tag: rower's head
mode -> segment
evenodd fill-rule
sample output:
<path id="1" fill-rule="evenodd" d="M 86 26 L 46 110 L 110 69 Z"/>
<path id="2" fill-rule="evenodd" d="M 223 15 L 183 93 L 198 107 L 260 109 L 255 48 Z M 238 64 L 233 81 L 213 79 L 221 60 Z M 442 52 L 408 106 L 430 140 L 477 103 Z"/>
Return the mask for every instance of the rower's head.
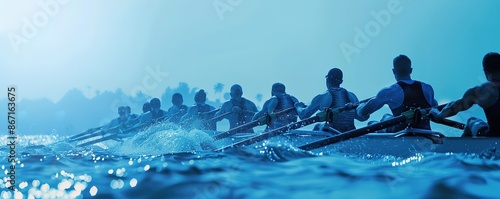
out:
<path id="1" fill-rule="evenodd" d="M 411 61 L 406 55 L 399 55 L 393 59 L 393 68 L 392 70 L 395 77 L 397 81 L 402 80 L 409 80 L 411 79 L 410 76 L 412 72 Z"/>
<path id="2" fill-rule="evenodd" d="M 277 82 L 279 83 L 274 83 L 272 86 L 272 88 L 271 95 L 274 96 L 278 94 L 282 94 L 286 93 L 286 88 L 284 84 Z"/>
<path id="3" fill-rule="evenodd" d="M 174 93 L 172 96 L 172 104 L 176 106 L 179 106 L 183 104 L 183 96 L 179 93 Z"/>
<path id="4" fill-rule="evenodd" d="M 202 89 L 198 91 L 195 95 L 195 100 L 196 104 L 204 104 L 206 101 L 206 94 L 204 90 Z"/>
<path id="5" fill-rule="evenodd" d="M 230 91 L 230 95 L 232 99 L 239 99 L 241 98 L 243 93 L 242 88 L 239 84 L 235 84 L 231 87 Z"/>
<path id="6" fill-rule="evenodd" d="M 144 103 L 142 108 L 143 112 L 144 113 L 149 112 L 151 109 L 150 103 L 149 102 L 145 102 L 147 103 Z"/>
<path id="7" fill-rule="evenodd" d="M 128 114 L 127 113 L 126 107 L 122 106 L 121 106 L 119 107 L 118 108 L 118 113 L 120 117 L 124 117 Z"/>
<path id="8" fill-rule="evenodd" d="M 326 76 L 325 75 L 327 88 L 335 87 L 339 87 L 341 83 L 342 85 L 343 79 L 343 72 L 338 68 L 334 68 L 330 70 Z"/>
<path id="9" fill-rule="evenodd" d="M 500 78 L 500 54 L 495 52 L 490 52 L 485 55 L 482 62 L 484 72 L 488 81 L 492 81 L 493 78 Z"/>
<path id="10" fill-rule="evenodd" d="M 157 112 L 160 110 L 161 104 L 160 100 L 158 98 L 154 98 L 150 100 L 150 102 L 151 110 Z"/>

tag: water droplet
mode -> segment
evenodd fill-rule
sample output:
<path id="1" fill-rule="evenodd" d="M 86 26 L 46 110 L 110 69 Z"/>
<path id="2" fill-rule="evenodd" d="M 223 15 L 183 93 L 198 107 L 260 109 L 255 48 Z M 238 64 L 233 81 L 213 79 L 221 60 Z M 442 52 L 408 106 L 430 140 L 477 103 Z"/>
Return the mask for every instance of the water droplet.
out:
<path id="1" fill-rule="evenodd" d="M 110 175 L 113 174 L 114 170 L 113 172 L 113 169 L 109 169 L 108 171 L 108 175 L 109 173 Z"/>
<path id="2" fill-rule="evenodd" d="M 148 171 L 150 168 L 149 164 L 148 166 L 147 164 L 144 168 L 144 171 Z"/>

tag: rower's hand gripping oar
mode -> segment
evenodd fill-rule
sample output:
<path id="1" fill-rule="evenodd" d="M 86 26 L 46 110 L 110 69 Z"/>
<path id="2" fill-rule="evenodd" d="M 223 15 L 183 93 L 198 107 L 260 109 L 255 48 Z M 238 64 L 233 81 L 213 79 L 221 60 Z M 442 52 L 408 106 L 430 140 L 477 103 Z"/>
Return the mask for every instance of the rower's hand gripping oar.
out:
<path id="1" fill-rule="evenodd" d="M 259 135 L 253 137 L 221 148 L 216 150 L 216 152 L 225 150 L 229 148 L 234 147 L 249 145 L 280 135 L 291 130 L 297 129 L 314 123 L 325 121 L 330 118 L 333 118 L 334 115 L 342 112 L 354 109 L 360 104 L 368 100 L 370 99 L 367 99 L 354 104 L 332 109 L 332 108 L 319 112 L 314 116 L 308 118 L 297 122 L 291 123 L 287 125 Z"/>
<path id="2" fill-rule="evenodd" d="M 349 131 L 327 138 L 314 142 L 298 147 L 303 150 L 310 150 L 319 148 L 342 141 L 361 136 L 383 129 L 396 125 L 403 123 L 409 123 L 418 124 L 423 119 L 424 119 L 431 108 L 426 109 L 412 109 L 408 111 L 404 112 L 399 116 L 390 119 L 385 121 L 380 122 L 360 128 Z M 444 107 L 446 104 L 437 107 Z"/>
<path id="3" fill-rule="evenodd" d="M 426 114 L 427 119 L 429 119 L 435 123 L 436 123 L 448 126 L 450 127 L 459 129 L 464 130 L 465 128 L 465 124 L 445 118 L 439 119 L 434 116 L 438 113 L 436 111 L 431 109 L 427 115 Z M 441 111 L 441 109 L 437 109 L 437 111 Z"/>
<path id="4" fill-rule="evenodd" d="M 263 116 L 251 122 L 235 127 L 234 128 L 222 133 L 218 134 L 213 137 L 214 141 L 222 139 L 233 135 L 247 130 L 257 126 L 263 125 L 265 124 L 269 126 L 275 119 L 282 116 L 290 113 L 295 110 L 297 110 L 293 107 L 289 108 L 279 112 L 273 113 L 267 113 Z"/>

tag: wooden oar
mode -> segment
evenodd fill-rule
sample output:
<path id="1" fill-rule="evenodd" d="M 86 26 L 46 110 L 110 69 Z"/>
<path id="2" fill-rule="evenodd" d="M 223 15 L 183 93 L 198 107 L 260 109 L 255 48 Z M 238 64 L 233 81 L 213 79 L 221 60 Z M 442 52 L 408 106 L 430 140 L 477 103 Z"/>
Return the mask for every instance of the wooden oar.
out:
<path id="1" fill-rule="evenodd" d="M 325 121 L 332 118 L 337 114 L 346 111 L 354 109 L 362 103 L 372 98 L 369 99 L 361 101 L 357 103 L 350 105 L 346 105 L 342 107 L 337 108 L 333 108 L 327 109 L 318 113 L 314 116 L 308 118 L 294 123 L 291 123 L 285 126 L 276 129 L 253 137 L 221 148 L 214 151 L 222 151 L 229 148 L 234 147 L 249 145 L 280 135 L 289 131 L 303 127 L 314 123 L 319 122 Z"/>
<path id="2" fill-rule="evenodd" d="M 425 109 L 419 109 L 411 110 L 404 112 L 399 116 L 390 119 L 385 121 L 379 122 L 375 124 L 369 125 L 368 126 L 356 129 L 340 134 L 327 138 L 314 142 L 298 147 L 303 150 L 309 150 L 316 149 L 322 147 L 342 141 L 361 136 L 383 129 L 396 125 L 403 123 L 418 123 L 421 119 L 427 115 L 431 108 Z M 447 104 L 444 104 L 437 107 L 438 109 L 443 107 Z"/>
<path id="3" fill-rule="evenodd" d="M 229 131 L 223 132 L 218 134 L 213 137 L 214 140 L 219 140 L 233 135 L 244 131 L 252 128 L 258 126 L 266 124 L 269 125 L 274 119 L 290 113 L 295 110 L 295 107 L 291 107 L 282 111 L 274 113 L 270 113 L 263 116 L 253 121 L 233 128 L 228 130 Z"/>

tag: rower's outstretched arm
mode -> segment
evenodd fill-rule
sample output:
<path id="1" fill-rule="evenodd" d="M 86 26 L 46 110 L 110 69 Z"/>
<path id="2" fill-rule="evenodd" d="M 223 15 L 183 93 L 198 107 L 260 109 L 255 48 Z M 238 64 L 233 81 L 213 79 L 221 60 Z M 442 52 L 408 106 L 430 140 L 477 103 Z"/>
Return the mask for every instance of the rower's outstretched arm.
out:
<path id="1" fill-rule="evenodd" d="M 262 110 L 256 113 L 255 114 L 252 119 L 252 121 L 256 120 L 261 117 L 264 116 L 265 113 L 269 113 L 273 111 L 270 109 L 268 109 L 272 106 L 270 105 L 273 98 L 272 98 L 268 100 L 263 104 L 262 109 Z"/>
<path id="2" fill-rule="evenodd" d="M 391 92 L 394 92 L 393 89 L 387 88 L 385 88 L 378 92 L 378 93 L 375 97 L 364 104 L 361 104 L 356 110 L 357 115 L 360 119 L 360 121 L 366 121 L 372 113 L 378 110 L 384 106 L 386 104 L 392 103 L 391 102 L 391 100 L 389 96 L 391 96 Z"/>
<path id="3" fill-rule="evenodd" d="M 213 117 L 214 118 L 219 118 L 215 121 L 217 122 L 220 121 L 225 118 L 227 117 L 220 117 L 218 116 L 223 115 L 229 112 L 232 112 L 232 108 L 228 102 L 224 102 L 226 103 L 223 103 L 219 111 L 217 111 Z"/>
<path id="4" fill-rule="evenodd" d="M 321 104 L 321 95 L 317 95 L 319 96 L 314 97 L 310 104 L 306 107 L 298 107 L 296 106 L 297 111 L 300 119 L 304 119 L 309 117 L 313 115 L 316 111 L 318 111 Z M 301 103 L 296 103 L 296 105 L 299 104 Z"/>
<path id="5" fill-rule="evenodd" d="M 468 89 L 464 94 L 462 98 L 450 103 L 442 109 L 440 113 L 437 114 L 436 118 L 437 120 L 456 115 L 459 112 L 470 109 L 474 104 L 477 104 L 484 108 L 488 107 L 494 104 L 498 97 L 499 96 L 498 91 L 495 87 L 493 87 L 491 83 L 487 83 Z"/>
<path id="6" fill-rule="evenodd" d="M 355 94 L 351 92 L 348 92 L 348 96 L 350 103 L 355 103 L 359 102 L 359 100 Z M 356 112 L 355 116 L 355 120 L 356 119 L 360 121 L 364 121 L 368 119 L 369 118 L 365 118 L 358 115 L 356 110 L 351 110 L 349 111 L 354 111 Z"/>

